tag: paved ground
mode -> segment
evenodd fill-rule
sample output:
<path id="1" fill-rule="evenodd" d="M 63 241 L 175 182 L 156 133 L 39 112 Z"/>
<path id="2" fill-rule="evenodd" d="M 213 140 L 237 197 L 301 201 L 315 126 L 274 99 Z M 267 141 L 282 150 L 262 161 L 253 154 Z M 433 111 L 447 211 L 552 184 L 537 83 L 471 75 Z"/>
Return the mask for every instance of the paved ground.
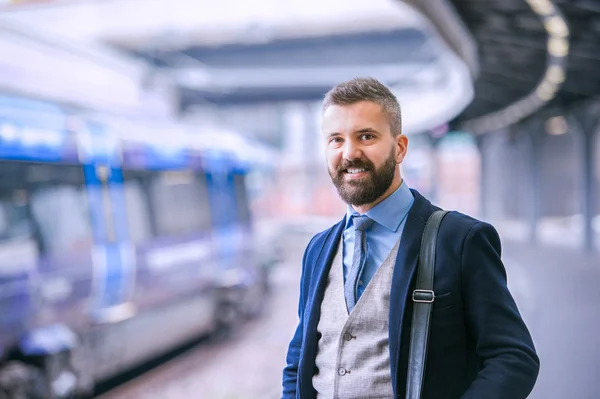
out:
<path id="1" fill-rule="evenodd" d="M 530 399 L 563 398 L 595 399 L 600 398 L 600 260 L 600 254 L 586 255 L 576 251 L 557 247 L 540 249 L 520 244 L 505 243 L 504 257 L 509 275 L 509 285 L 534 338 L 541 362 L 540 376 Z"/>
<path id="2" fill-rule="evenodd" d="M 600 361 L 600 254 L 587 256 L 572 250 L 553 248 L 542 249 L 511 243 L 504 243 L 504 259 L 508 272 L 510 288 L 531 331 L 541 358 L 542 366 L 537 386 L 530 397 L 534 399 L 572 398 L 587 399 L 600 399 L 600 373 L 597 368 Z M 280 381 L 287 345 L 296 321 L 295 313 L 298 289 L 299 268 L 303 247 L 308 241 L 308 235 L 301 235 L 286 250 L 288 258 L 279 268 L 274 277 L 274 288 L 270 305 L 263 316 L 245 327 L 237 337 L 218 344 L 205 345 L 101 397 L 105 399 L 129 398 L 142 399 L 160 398 L 263 399 L 279 398 Z"/>
<path id="3" fill-rule="evenodd" d="M 248 324 L 235 336 L 217 344 L 202 345 L 190 352 L 181 356 L 106 394 L 102 395 L 100 399 L 205 399 L 272 399 L 279 398 L 281 393 L 281 375 L 285 362 L 285 354 L 297 320 L 297 302 L 299 286 L 300 263 L 303 249 L 310 237 L 303 235 L 297 239 L 297 245 L 288 245 L 286 249 L 287 260 L 279 266 L 273 277 L 273 289 L 269 306 L 265 310 L 264 315 Z"/>

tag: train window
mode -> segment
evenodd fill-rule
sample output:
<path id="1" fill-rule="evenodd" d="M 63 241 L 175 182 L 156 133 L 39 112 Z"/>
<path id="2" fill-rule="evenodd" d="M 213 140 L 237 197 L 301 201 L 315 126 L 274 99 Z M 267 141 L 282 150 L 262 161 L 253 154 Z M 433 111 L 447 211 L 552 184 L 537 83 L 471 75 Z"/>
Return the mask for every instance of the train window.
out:
<path id="1" fill-rule="evenodd" d="M 32 194 L 31 200 L 32 212 L 39 225 L 40 232 L 44 239 L 46 251 L 50 253 L 58 253 L 89 248 L 92 244 L 91 230 L 89 222 L 86 193 L 82 187 L 76 187 L 65 185 L 60 185 L 53 187 L 46 187 L 35 190 Z"/>
<path id="2" fill-rule="evenodd" d="M 83 170 L 78 166 L 16 162 L 2 162 L 0 178 L 0 194 L 2 211 L 0 211 L 0 235 L 7 238 L 29 237 L 36 240 L 40 250 L 48 254 L 73 251 L 91 248 L 92 239 L 86 191 L 83 186 Z"/>
<path id="3" fill-rule="evenodd" d="M 147 183 L 149 177 L 149 173 L 140 173 L 132 171 L 123 171 L 124 179 L 124 189 L 127 212 L 127 218 L 131 240 L 136 244 L 141 244 L 152 238 L 153 233 L 148 200 Z"/>
<path id="4" fill-rule="evenodd" d="M 11 189 L 4 187 L 0 184 L 0 274 L 5 274 L 18 273 L 33 266 L 37 260 L 39 251 L 33 235 L 33 227 L 27 214 L 27 193 L 21 189 Z"/>
<path id="5" fill-rule="evenodd" d="M 209 230 L 211 220 L 206 183 L 201 177 L 191 171 L 170 171 L 157 174 L 151 181 L 150 190 L 156 226 L 156 233 L 160 236 L 174 236 Z"/>
<path id="6" fill-rule="evenodd" d="M 238 219 L 240 223 L 248 223 L 250 220 L 250 213 L 247 193 L 245 179 L 246 176 L 241 174 L 235 174 L 234 177 L 234 184 L 236 195 L 237 209 Z"/>
<path id="7" fill-rule="evenodd" d="M 93 244 L 92 232 L 90 222 L 87 196 L 87 192 L 83 184 L 83 170 L 78 166 L 56 165 L 43 165 L 32 169 L 28 183 L 31 189 L 31 210 L 44 243 L 44 248 L 46 252 L 51 254 L 89 249 Z M 44 179 L 35 179 L 36 173 Z"/>
<path id="8" fill-rule="evenodd" d="M 210 188 L 210 201 L 213 218 L 213 225 L 217 228 L 226 228 L 236 223 L 238 219 L 238 212 L 236 200 L 236 192 L 234 179 L 232 175 L 223 173 L 210 173 L 206 175 L 208 184 Z"/>
<path id="9" fill-rule="evenodd" d="M 0 195 L 0 240 L 8 240 L 31 236 L 32 231 L 32 227 L 28 217 L 26 208 L 27 204 L 27 194 L 25 190 L 19 189 L 8 190 L 4 189 Z"/>

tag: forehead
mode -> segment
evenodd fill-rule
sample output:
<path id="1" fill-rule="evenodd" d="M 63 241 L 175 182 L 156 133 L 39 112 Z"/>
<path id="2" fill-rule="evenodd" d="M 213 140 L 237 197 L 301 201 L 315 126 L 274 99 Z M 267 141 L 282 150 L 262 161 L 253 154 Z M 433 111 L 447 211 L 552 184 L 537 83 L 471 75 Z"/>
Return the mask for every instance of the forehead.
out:
<path id="1" fill-rule="evenodd" d="M 324 133 L 331 133 L 335 132 L 339 133 L 350 132 L 367 128 L 371 128 L 380 131 L 389 130 L 388 121 L 384 112 L 379 104 L 369 101 L 363 101 L 348 105 L 331 105 L 324 111 L 322 119 L 322 129 Z"/>

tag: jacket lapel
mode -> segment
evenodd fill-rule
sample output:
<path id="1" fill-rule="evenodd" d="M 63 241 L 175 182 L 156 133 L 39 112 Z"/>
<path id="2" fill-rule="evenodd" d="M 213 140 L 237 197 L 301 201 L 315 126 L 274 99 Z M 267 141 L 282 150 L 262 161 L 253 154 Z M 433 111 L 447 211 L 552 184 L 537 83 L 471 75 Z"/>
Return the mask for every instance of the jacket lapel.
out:
<path id="1" fill-rule="evenodd" d="M 316 328 L 320 315 L 320 307 L 325 288 L 325 285 L 330 268 L 341 238 L 345 224 L 345 216 L 344 219 L 332 227 L 324 242 L 322 249 L 319 251 L 312 270 L 311 277 L 310 291 L 308 295 L 309 300 L 307 304 L 308 320 L 307 328 Z M 311 322 L 315 323 L 314 327 Z"/>
<path id="2" fill-rule="evenodd" d="M 405 355 L 401 349 L 409 344 L 405 341 L 410 339 L 409 328 L 411 323 L 407 320 L 407 316 L 412 313 L 411 293 L 419 256 L 422 236 L 428 218 L 436 208 L 415 190 L 411 190 L 415 199 L 413 205 L 408 214 L 402 235 L 392 279 L 392 285 L 390 297 L 389 336 L 390 363 L 396 396 L 405 389 L 401 384 L 405 384 L 405 378 L 398 380 L 397 376 L 405 376 L 407 366 L 404 360 Z M 399 355 L 403 353 L 402 359 Z"/>
<path id="3" fill-rule="evenodd" d="M 320 249 L 315 251 L 315 256 L 313 259 L 307 258 L 307 264 L 308 269 L 313 264 L 310 280 L 309 289 L 304 315 L 304 328 L 303 335 L 305 338 L 305 345 L 299 369 L 299 378 L 302 397 L 310 398 L 314 396 L 314 389 L 312 389 L 312 378 L 314 370 L 317 345 L 318 340 L 317 331 L 317 327 L 320 317 L 320 309 L 330 268 L 341 238 L 346 218 L 344 217 L 340 222 L 331 228 L 324 239 Z M 319 243 L 315 243 L 315 249 L 319 247 Z"/>

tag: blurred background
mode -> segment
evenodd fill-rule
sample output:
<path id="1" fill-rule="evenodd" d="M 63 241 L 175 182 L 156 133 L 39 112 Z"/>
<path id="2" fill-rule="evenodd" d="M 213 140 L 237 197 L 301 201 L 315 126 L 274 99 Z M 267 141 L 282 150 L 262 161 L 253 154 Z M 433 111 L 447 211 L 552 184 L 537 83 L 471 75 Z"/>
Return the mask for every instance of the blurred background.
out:
<path id="1" fill-rule="evenodd" d="M 327 175 L 318 115 L 323 94 L 336 84 L 356 76 L 373 76 L 391 87 L 402 105 L 404 131 L 409 137 L 409 155 L 400 169 L 407 183 L 443 208 L 457 210 L 492 223 L 500 231 L 509 286 L 532 333 L 541 361 L 541 372 L 531 398 L 599 398 L 600 311 L 600 153 L 600 0 L 371 0 L 261 0 L 256 2 L 189 0 L 1 0 L 0 5 L 0 399 L 93 397 L 110 398 L 168 398 L 265 399 L 278 398 L 287 347 L 295 328 L 301 256 L 310 237 L 343 217 L 345 209 Z"/>

